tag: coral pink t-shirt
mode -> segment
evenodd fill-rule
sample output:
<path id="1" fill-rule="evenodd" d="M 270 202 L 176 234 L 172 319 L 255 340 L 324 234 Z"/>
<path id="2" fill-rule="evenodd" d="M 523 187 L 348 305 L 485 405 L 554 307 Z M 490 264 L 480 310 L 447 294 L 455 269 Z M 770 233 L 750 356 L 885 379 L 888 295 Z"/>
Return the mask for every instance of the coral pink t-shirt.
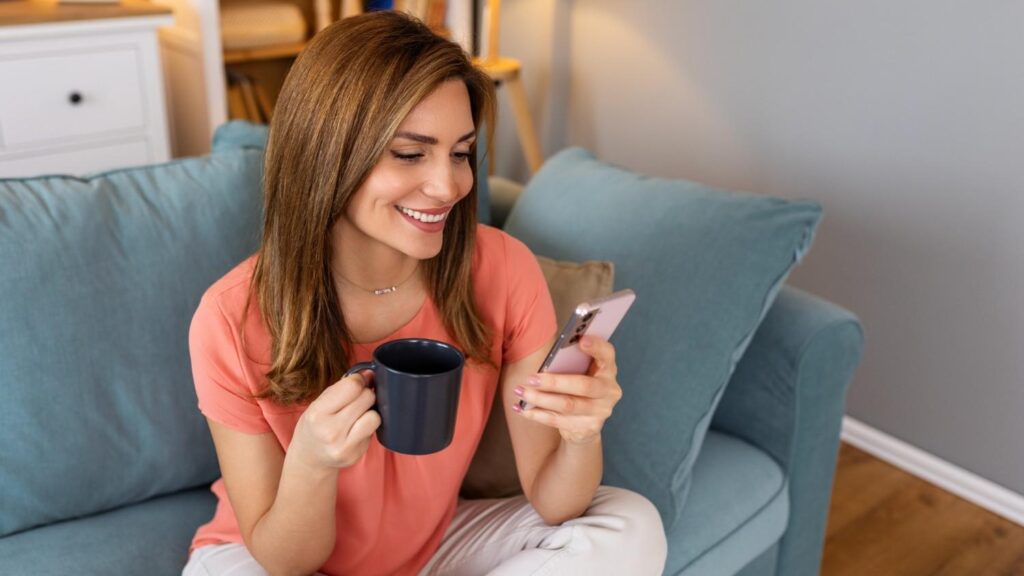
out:
<path id="1" fill-rule="evenodd" d="M 437 549 L 455 512 L 460 486 L 482 434 L 498 384 L 498 373 L 493 368 L 468 365 L 464 369 L 454 438 L 449 447 L 437 453 L 421 456 L 404 455 L 385 450 L 374 436 L 365 455 L 355 464 L 339 471 L 336 510 L 336 548 L 320 571 L 329 575 L 367 575 L 416 574 Z M 194 379 L 201 412 L 212 420 L 239 431 L 253 434 L 272 433 L 286 451 L 304 406 L 283 406 L 252 396 L 264 387 L 270 359 L 270 340 L 256 305 L 251 306 L 248 315 L 243 314 L 255 260 L 253 255 L 207 289 L 191 323 L 190 349 Z M 524 358 L 542 347 L 553 337 L 556 327 L 553 305 L 537 261 L 525 245 L 496 228 L 478 225 L 472 265 L 476 303 L 481 316 L 494 333 L 490 356 L 498 366 Z M 380 343 L 398 338 L 423 337 L 453 343 L 429 297 L 413 319 L 392 334 L 376 342 L 355 345 L 355 362 L 370 360 L 373 349 Z M 221 478 L 210 488 L 219 500 L 213 519 L 199 528 L 192 542 L 192 549 L 211 544 L 243 541 Z M 241 346 L 240 331 L 244 316 L 245 344 Z"/>

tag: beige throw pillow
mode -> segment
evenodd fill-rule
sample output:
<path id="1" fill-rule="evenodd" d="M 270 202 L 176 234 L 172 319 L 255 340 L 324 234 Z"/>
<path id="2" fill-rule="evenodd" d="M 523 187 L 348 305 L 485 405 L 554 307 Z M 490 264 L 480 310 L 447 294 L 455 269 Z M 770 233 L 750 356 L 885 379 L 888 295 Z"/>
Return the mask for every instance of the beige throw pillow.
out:
<path id="1" fill-rule="evenodd" d="M 497 498 L 514 496 L 523 493 L 518 478 L 510 437 L 508 432 L 499 390 L 494 403 L 480 443 L 462 485 L 461 495 L 465 498 Z M 559 328 L 568 320 L 576 305 L 582 302 L 610 294 L 613 290 L 614 270 L 612 262 L 590 261 L 579 263 L 552 260 L 538 255 L 538 260 L 553 300 Z"/>

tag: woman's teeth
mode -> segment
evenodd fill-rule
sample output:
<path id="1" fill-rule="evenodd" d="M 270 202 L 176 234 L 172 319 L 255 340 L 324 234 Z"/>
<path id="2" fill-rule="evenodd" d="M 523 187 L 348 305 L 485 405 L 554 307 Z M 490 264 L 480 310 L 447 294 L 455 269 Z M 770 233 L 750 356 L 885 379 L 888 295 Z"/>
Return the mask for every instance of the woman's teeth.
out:
<path id="1" fill-rule="evenodd" d="M 434 215 L 425 214 L 414 210 L 399 206 L 395 207 L 404 214 L 424 223 L 435 223 L 446 219 L 447 216 L 450 211 L 442 214 Z"/>

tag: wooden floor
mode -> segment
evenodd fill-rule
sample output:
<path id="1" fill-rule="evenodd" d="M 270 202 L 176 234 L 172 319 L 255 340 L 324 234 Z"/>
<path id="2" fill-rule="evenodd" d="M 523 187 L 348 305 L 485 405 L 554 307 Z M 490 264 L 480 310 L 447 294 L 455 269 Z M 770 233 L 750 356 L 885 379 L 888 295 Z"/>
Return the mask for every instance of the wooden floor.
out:
<path id="1" fill-rule="evenodd" d="M 947 576 L 1024 575 L 1024 528 L 955 496 L 844 443 L 841 448 L 827 531 L 822 576 Z"/>

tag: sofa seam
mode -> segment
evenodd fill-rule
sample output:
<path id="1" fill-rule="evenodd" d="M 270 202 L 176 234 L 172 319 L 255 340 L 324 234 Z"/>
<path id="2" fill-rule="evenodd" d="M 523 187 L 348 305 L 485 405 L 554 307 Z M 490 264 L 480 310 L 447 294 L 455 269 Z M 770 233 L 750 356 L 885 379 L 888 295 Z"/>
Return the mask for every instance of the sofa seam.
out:
<path id="1" fill-rule="evenodd" d="M 254 146 L 238 146 L 240 147 L 226 149 L 213 152 L 206 156 L 174 158 L 164 162 L 117 168 L 91 173 L 86 177 L 70 174 L 50 173 L 37 175 L 29 177 L 0 178 L 0 180 L 11 180 L 15 181 L 53 179 L 57 178 L 89 183 L 110 176 L 128 172 L 147 171 L 152 169 L 178 165 L 204 159 L 214 158 L 218 156 L 231 154 L 236 151 L 260 150 L 261 148 Z"/>

